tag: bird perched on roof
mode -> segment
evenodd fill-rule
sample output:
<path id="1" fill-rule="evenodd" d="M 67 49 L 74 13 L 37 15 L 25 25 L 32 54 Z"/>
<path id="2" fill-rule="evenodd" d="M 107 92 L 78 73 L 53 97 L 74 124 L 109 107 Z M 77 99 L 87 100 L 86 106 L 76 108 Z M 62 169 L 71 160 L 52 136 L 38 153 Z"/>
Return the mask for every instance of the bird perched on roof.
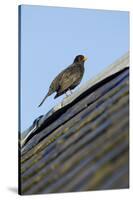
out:
<path id="1" fill-rule="evenodd" d="M 55 78 L 52 82 L 49 88 L 49 90 L 48 92 L 42 101 L 39 105 L 38 107 L 40 107 L 48 96 L 52 95 L 55 91 L 56 93 L 56 94 L 54 98 L 56 98 L 65 93 L 69 90 L 71 91 L 73 89 L 79 84 L 82 79 L 84 72 L 84 63 L 87 59 L 86 57 L 82 55 L 77 55 L 79 56 L 76 56 L 72 64 L 70 65 L 55 77 Z"/>

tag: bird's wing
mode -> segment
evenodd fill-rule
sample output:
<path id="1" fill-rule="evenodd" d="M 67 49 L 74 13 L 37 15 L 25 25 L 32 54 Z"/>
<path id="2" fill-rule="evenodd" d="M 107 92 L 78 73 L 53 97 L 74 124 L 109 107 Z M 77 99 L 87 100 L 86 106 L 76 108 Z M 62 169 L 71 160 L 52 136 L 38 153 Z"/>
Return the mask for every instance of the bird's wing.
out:
<path id="1" fill-rule="evenodd" d="M 50 86 L 51 89 L 55 91 L 58 91 L 59 90 L 62 83 L 62 80 L 65 72 L 66 76 L 69 72 L 70 67 L 69 67 L 65 69 L 56 76 L 52 82 Z"/>
<path id="2" fill-rule="evenodd" d="M 62 92 L 66 90 L 71 87 L 71 86 L 77 82 L 78 83 L 80 78 L 80 74 L 78 69 L 76 68 L 74 67 L 76 66 L 72 66 L 70 67 L 63 71 L 65 72 L 62 73 L 62 77 L 61 75 L 59 83 L 60 89 L 61 93 Z"/>

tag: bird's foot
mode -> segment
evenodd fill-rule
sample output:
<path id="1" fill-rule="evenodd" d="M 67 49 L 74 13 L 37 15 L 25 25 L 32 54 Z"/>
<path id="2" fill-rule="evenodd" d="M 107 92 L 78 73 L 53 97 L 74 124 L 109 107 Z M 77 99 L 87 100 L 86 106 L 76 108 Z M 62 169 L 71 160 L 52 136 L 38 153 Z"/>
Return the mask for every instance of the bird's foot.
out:
<path id="1" fill-rule="evenodd" d="M 65 94 L 66 94 L 66 97 L 70 96 L 72 94 L 72 90 L 69 89 Z"/>
<path id="2" fill-rule="evenodd" d="M 65 93 L 65 99 L 70 96 L 71 96 L 72 92 L 73 91 L 69 90 Z"/>
<path id="3" fill-rule="evenodd" d="M 72 90 L 69 90 L 70 94 L 74 93 L 72 91 Z"/>

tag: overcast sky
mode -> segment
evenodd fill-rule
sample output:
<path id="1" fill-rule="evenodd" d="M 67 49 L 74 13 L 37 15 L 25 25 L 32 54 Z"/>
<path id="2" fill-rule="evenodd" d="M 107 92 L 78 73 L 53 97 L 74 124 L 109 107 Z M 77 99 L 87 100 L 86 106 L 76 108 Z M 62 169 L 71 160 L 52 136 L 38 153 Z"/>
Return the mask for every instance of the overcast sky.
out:
<path id="1" fill-rule="evenodd" d="M 127 52 L 129 48 L 129 12 L 117 11 L 93 10 L 85 9 L 63 8 L 36 6 L 23 6 L 21 8 L 21 24 L 20 22 L 21 30 L 21 72 L 21 122 L 21 132 L 28 128 L 36 118 L 47 113 L 53 106 L 63 99 L 63 95 L 55 100 L 54 95 L 50 96 L 40 108 L 37 107 L 47 92 L 51 82 L 58 73 L 72 63 L 75 56 L 79 54 L 82 54 L 88 57 L 88 61 L 85 64 L 85 74 L 81 83 L 82 84 L 100 72 L 106 67 Z"/>

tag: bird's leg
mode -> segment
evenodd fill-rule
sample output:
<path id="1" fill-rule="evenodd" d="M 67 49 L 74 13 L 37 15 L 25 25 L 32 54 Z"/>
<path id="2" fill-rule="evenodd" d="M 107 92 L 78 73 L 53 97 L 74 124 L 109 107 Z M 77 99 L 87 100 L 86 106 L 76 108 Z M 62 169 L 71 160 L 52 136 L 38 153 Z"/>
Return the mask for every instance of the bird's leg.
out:
<path id="1" fill-rule="evenodd" d="M 68 92 L 65 93 L 66 97 L 70 96 L 66 93 Z"/>
<path id="2" fill-rule="evenodd" d="M 72 90 L 71 89 L 67 90 L 69 91 L 69 96 L 72 95 Z"/>
<path id="3" fill-rule="evenodd" d="M 65 94 L 66 94 L 66 98 L 70 96 L 72 94 L 72 90 L 69 89 Z"/>
<path id="4" fill-rule="evenodd" d="M 71 89 L 69 89 L 71 95 L 73 93 Z"/>

